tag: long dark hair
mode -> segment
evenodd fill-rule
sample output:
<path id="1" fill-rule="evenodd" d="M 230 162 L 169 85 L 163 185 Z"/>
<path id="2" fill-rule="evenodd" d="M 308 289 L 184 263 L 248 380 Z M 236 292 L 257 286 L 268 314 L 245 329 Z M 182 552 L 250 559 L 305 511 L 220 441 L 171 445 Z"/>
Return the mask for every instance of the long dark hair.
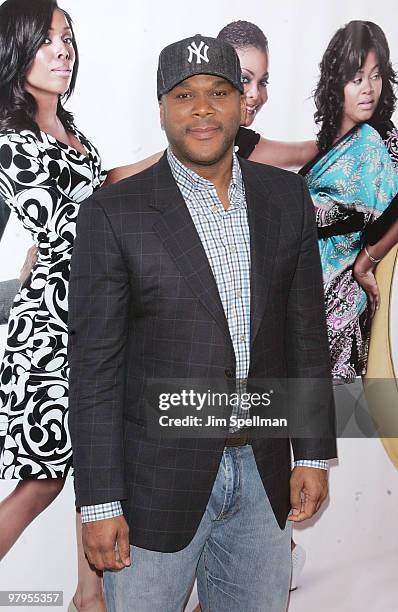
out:
<path id="1" fill-rule="evenodd" d="M 378 59 L 379 71 L 382 78 L 382 89 L 379 102 L 370 123 L 379 123 L 390 119 L 395 108 L 396 100 L 394 88 L 397 83 L 397 77 L 391 63 L 388 42 L 382 29 L 374 23 L 369 21 L 352 21 L 338 30 L 330 42 L 320 64 L 320 78 L 314 94 L 314 98 L 316 107 L 315 122 L 321 126 L 317 136 L 319 150 L 324 151 L 333 144 L 341 124 L 343 115 L 344 97 L 344 87 L 351 80 L 363 65 L 370 50 L 374 49 Z"/>
<path id="2" fill-rule="evenodd" d="M 56 0 L 7 0 L 0 7 L 0 131 L 11 129 L 18 131 L 28 129 L 39 135 L 40 130 L 35 120 L 37 109 L 37 104 L 33 96 L 24 90 L 26 75 L 38 50 L 47 36 L 51 23 L 54 10 L 58 9 L 62 11 L 72 30 L 72 22 L 69 14 L 58 7 Z M 73 121 L 73 115 L 64 108 L 62 103 L 68 99 L 74 90 L 78 68 L 78 51 L 73 34 L 73 45 L 76 56 L 69 89 L 65 95 L 59 96 L 57 114 L 64 126 L 68 128 Z"/>
<path id="3" fill-rule="evenodd" d="M 250 47 L 254 47 L 268 54 L 268 40 L 260 28 L 256 25 L 250 22 L 242 20 L 229 23 L 221 29 L 216 38 L 226 41 L 236 49 L 244 49 Z"/>

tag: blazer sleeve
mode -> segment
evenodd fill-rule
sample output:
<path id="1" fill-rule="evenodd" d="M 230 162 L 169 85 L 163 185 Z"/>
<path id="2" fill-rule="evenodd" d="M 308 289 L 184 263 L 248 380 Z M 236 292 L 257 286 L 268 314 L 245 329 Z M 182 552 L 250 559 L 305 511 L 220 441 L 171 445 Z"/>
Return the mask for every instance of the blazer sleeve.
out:
<path id="1" fill-rule="evenodd" d="M 323 282 L 313 203 L 304 180 L 302 180 L 303 219 L 300 249 L 297 260 L 296 268 L 289 292 L 287 311 L 287 322 L 286 349 L 290 394 L 291 441 L 295 460 L 327 459 L 336 457 L 335 420 L 330 359 L 326 322 Z"/>
<path id="2" fill-rule="evenodd" d="M 69 294 L 69 331 L 68 356 L 70 367 L 69 390 L 69 425 L 73 451 L 76 499 L 76 506 L 96 504 L 125 499 L 127 495 L 124 478 L 123 427 L 122 415 L 123 411 L 125 371 L 125 350 L 128 332 L 129 290 L 128 274 L 118 241 L 105 210 L 93 195 L 80 208 L 77 223 L 77 234 L 72 255 Z"/>

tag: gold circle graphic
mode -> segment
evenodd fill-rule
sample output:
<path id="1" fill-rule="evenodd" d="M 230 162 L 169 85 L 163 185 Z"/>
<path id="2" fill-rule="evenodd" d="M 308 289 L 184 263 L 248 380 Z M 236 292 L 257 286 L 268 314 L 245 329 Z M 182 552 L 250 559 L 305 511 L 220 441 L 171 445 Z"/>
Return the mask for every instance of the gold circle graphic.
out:
<path id="1" fill-rule="evenodd" d="M 392 318 L 392 294 L 394 273 L 398 273 L 398 244 L 389 251 L 378 266 L 376 271 L 376 275 L 381 297 L 380 307 L 375 316 L 372 323 L 367 372 L 364 378 L 364 387 L 369 409 L 376 422 L 380 420 L 385 423 L 392 423 L 395 431 L 397 427 L 398 415 L 398 383 L 397 378 L 398 364 L 394 367 L 392 352 L 391 324 Z M 382 437 L 381 439 L 388 456 L 398 471 L 398 438 L 388 437 Z M 387 379 L 383 387 L 383 394 L 372 392 L 372 386 L 371 381 L 377 379 Z"/>

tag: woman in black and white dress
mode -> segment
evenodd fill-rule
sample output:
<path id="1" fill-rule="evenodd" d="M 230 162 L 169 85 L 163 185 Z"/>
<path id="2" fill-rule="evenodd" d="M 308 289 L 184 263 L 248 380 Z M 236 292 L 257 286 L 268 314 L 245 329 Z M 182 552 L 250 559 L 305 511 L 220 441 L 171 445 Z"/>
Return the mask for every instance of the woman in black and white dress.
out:
<path id="1" fill-rule="evenodd" d="M 0 558 L 6 554 L 26 526 L 57 497 L 72 467 L 72 453 L 68 425 L 67 300 L 70 261 L 75 233 L 75 224 L 80 204 L 102 183 L 100 158 L 95 148 L 73 124 L 73 116 L 63 108 L 62 102 L 74 89 L 78 65 L 78 53 L 69 16 L 58 7 L 55 0 L 7 0 L 0 8 L 0 195 L 15 213 L 38 247 L 38 261 L 16 295 L 10 315 L 7 340 L 0 371 L 0 479 L 19 479 L 17 487 L 0 505 Z M 105 611 L 100 578 L 89 566 L 79 546 L 79 585 L 74 599 L 80 610 Z M 82 538 L 78 528 L 78 545 Z"/>

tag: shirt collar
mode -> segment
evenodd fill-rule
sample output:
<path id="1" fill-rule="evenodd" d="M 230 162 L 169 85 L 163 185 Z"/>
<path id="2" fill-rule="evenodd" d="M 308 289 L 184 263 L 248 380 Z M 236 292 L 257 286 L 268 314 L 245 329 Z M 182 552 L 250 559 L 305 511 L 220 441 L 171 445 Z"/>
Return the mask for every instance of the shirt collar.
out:
<path id="1" fill-rule="evenodd" d="M 187 200 L 194 199 L 197 192 L 214 189 L 214 184 L 210 181 L 202 177 L 178 160 L 169 147 L 167 150 L 167 157 L 172 173 L 183 196 Z M 233 153 L 232 174 L 229 189 L 229 194 L 231 207 L 236 207 L 245 206 L 245 195 L 244 186 L 240 164 L 235 153 Z"/>

